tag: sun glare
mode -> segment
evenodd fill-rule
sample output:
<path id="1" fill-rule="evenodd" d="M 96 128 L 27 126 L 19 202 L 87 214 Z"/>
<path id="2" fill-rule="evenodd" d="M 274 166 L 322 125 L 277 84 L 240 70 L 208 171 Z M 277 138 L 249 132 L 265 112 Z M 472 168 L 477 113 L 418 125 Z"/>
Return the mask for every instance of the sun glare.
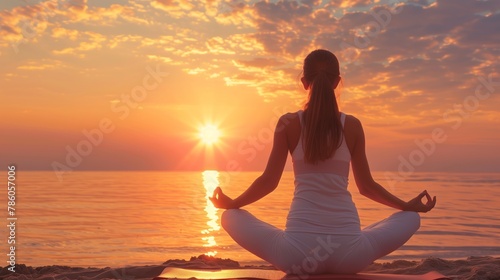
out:
<path id="1" fill-rule="evenodd" d="M 206 124 L 199 129 L 199 137 L 202 142 L 207 145 L 211 145 L 216 143 L 219 139 L 221 134 L 219 129 L 214 125 L 210 124 Z"/>

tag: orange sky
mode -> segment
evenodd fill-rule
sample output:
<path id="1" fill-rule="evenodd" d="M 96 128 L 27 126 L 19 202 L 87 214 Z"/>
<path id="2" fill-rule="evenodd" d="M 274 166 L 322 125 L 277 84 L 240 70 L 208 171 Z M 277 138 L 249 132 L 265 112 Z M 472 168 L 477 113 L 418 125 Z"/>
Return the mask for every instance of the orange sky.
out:
<path id="1" fill-rule="evenodd" d="M 337 54 L 342 66 L 341 110 L 360 118 L 365 128 L 369 160 L 373 170 L 395 172 L 408 171 L 500 172 L 500 104 L 499 45 L 500 5 L 498 1 L 449 0 L 404 2 L 355 0 L 343 1 L 233 1 L 229 4 L 219 0 L 191 1 L 99 1 L 95 0 L 37 1 L 2 1 L 0 9 L 0 94 L 2 99 L 0 152 L 0 165 L 15 163 L 22 170 L 56 170 L 61 173 L 73 170 L 193 170 L 239 168 L 243 170 L 262 170 L 271 148 L 269 136 L 278 116 L 286 112 L 300 109 L 306 94 L 299 85 L 301 64 L 305 55 L 315 48 L 326 48 Z M 200 144 L 196 136 L 198 128 L 205 123 L 216 123 L 220 128 L 223 138 L 209 150 Z"/>

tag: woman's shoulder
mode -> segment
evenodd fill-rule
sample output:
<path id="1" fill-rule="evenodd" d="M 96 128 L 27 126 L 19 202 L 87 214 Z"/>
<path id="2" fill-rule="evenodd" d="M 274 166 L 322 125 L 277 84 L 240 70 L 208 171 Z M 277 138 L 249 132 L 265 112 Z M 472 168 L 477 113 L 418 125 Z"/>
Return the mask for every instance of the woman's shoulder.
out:
<path id="1" fill-rule="evenodd" d="M 298 118 L 302 111 L 303 110 L 298 110 L 300 111 L 292 112 L 288 112 L 284 114 L 280 117 L 280 120 L 285 121 L 289 121 L 294 120 Z"/>
<path id="2" fill-rule="evenodd" d="M 284 114 L 279 118 L 278 123 L 278 127 L 282 127 L 286 129 L 287 131 L 290 130 L 295 130 L 299 128 L 300 128 L 300 123 L 299 114 L 300 110 L 296 112 L 289 112 Z"/>
<path id="3" fill-rule="evenodd" d="M 361 126 L 361 122 L 358 118 L 353 115 L 348 114 L 344 113 L 342 113 L 346 115 L 346 124 L 349 123 L 351 127 L 352 126 Z"/>
<path id="4" fill-rule="evenodd" d="M 358 141 L 358 139 L 364 139 L 364 134 L 361 122 L 359 119 L 352 115 L 347 115 L 346 113 L 346 117 L 344 127 L 344 136 L 351 155 L 355 149 L 356 144 Z"/>
<path id="5" fill-rule="evenodd" d="M 347 115 L 346 113 L 346 118 L 344 126 L 344 132 L 349 143 L 350 142 L 354 140 L 364 136 L 363 128 L 360 120 L 356 117 L 352 115 Z M 350 139 L 354 139 L 350 141 L 349 141 Z"/>

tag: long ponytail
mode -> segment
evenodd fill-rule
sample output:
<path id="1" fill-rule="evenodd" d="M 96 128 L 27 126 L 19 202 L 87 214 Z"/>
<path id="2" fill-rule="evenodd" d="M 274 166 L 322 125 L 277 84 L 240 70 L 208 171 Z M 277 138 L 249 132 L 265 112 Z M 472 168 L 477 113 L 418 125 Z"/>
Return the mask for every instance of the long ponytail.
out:
<path id="1" fill-rule="evenodd" d="M 330 52 L 325 50 L 317 50 L 309 54 L 304 63 L 304 77 L 311 87 L 309 93 L 309 99 L 305 106 L 304 113 L 304 121 L 303 142 L 305 161 L 309 163 L 314 164 L 332 157 L 339 146 L 341 145 L 343 132 L 338 105 L 333 87 L 333 83 L 339 76 L 339 66 L 338 61 L 334 55 Z"/>

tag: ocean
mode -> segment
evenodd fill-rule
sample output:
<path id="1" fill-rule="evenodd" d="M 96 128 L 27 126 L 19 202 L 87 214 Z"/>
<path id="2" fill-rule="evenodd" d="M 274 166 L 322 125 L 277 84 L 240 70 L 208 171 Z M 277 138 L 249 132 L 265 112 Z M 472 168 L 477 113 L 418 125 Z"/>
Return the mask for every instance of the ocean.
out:
<path id="1" fill-rule="evenodd" d="M 244 264 L 267 264 L 237 245 L 220 226 L 221 210 L 214 208 L 207 198 L 217 185 L 221 185 L 225 193 L 234 198 L 246 189 L 261 173 L 253 172 L 243 172 L 236 174 L 215 171 L 193 172 L 74 172 L 65 174 L 61 182 L 51 171 L 21 171 L 16 174 L 15 218 L 15 255 L 16 263 L 32 266 L 59 265 L 91 267 L 121 267 L 131 265 L 160 264 L 169 259 L 188 259 L 192 256 L 207 254 L 222 258 L 230 258 Z M 409 200 L 426 188 L 432 196 L 437 195 L 437 205 L 431 212 L 422 214 L 421 228 L 405 245 L 382 260 L 402 259 L 415 260 L 431 257 L 454 259 L 472 256 L 500 256 L 500 209 L 497 204 L 500 193 L 500 174 L 458 173 L 414 173 L 395 183 L 387 173 L 373 172 L 375 180 L 404 200 Z M 285 172 L 277 189 L 261 200 L 244 208 L 259 218 L 280 228 L 284 228 L 288 209 L 293 195 L 293 172 Z M 386 217 L 396 210 L 373 202 L 358 193 L 354 180 L 350 178 L 349 190 L 358 209 L 363 227 Z M 1 231 L 1 255 L 8 261 L 11 244 L 7 242 L 10 233 L 7 209 L 8 200 L 6 191 L 1 200 L 5 225 Z M 1 180 L 7 183 L 7 176 L 2 175 Z"/>

